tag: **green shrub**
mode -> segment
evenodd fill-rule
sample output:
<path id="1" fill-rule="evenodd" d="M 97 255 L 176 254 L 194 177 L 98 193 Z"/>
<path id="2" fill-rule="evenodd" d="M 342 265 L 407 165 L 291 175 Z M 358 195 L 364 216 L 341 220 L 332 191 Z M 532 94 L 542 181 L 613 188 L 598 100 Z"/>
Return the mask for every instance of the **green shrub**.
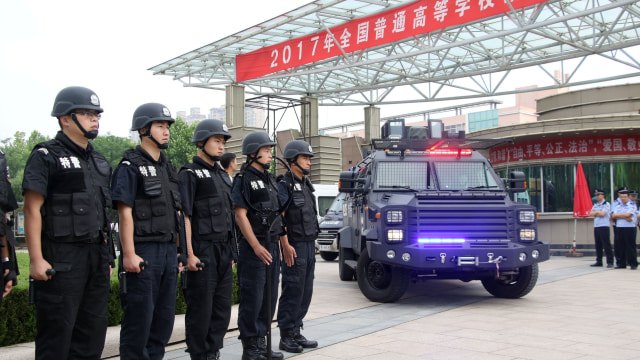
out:
<path id="1" fill-rule="evenodd" d="M 29 259 L 28 254 L 24 253 L 18 253 L 17 256 L 21 275 L 18 276 L 18 284 L 3 301 L 0 307 L 0 346 L 6 346 L 19 343 L 35 341 L 36 332 L 36 313 L 34 305 L 28 305 L 28 289 Z M 119 282 L 117 278 L 117 271 L 114 270 L 111 279 L 108 308 L 108 325 L 112 326 L 120 324 L 122 316 L 122 312 L 119 295 Z M 186 311 L 186 305 L 182 290 L 178 288 L 176 300 L 176 314 L 184 314 Z M 239 300 L 239 289 L 237 281 L 237 274 L 234 266 L 233 273 L 233 285 L 232 300 L 233 304 L 237 304 Z M 176 286 L 181 287 L 181 280 Z"/>

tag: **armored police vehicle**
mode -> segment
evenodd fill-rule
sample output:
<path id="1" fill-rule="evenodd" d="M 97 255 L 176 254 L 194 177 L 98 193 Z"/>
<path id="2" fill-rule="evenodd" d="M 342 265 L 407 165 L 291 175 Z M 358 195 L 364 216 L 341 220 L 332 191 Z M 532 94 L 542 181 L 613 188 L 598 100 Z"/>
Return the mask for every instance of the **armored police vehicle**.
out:
<path id="1" fill-rule="evenodd" d="M 382 128 L 382 139 L 373 139 L 371 152 L 350 171 L 341 172 L 339 191 L 347 194 L 344 203 L 344 226 L 339 232 L 339 275 L 341 280 L 348 281 L 356 277 L 361 292 L 370 300 L 380 302 L 394 302 L 403 295 L 410 281 L 433 279 L 459 279 L 463 281 L 480 280 L 487 291 L 496 297 L 507 298 L 519 298 L 530 292 L 536 284 L 538 273 L 538 262 L 549 260 L 549 244 L 538 239 L 535 207 L 512 201 L 513 194 L 525 191 L 525 178 L 523 172 L 511 171 L 508 179 L 502 179 L 496 175 L 487 159 L 476 151 L 495 145 L 498 141 L 466 139 L 463 132 L 454 135 L 445 133 L 442 121 L 430 119 L 428 127 L 405 127 L 403 119 L 388 121 Z"/>
<path id="2" fill-rule="evenodd" d="M 325 214 L 319 224 L 320 231 L 316 240 L 316 246 L 318 249 L 321 257 L 326 261 L 333 261 L 338 257 L 339 251 L 339 243 L 338 232 L 343 226 L 343 201 L 345 197 L 345 193 L 341 193 L 335 197 L 329 208 L 326 209 Z"/>

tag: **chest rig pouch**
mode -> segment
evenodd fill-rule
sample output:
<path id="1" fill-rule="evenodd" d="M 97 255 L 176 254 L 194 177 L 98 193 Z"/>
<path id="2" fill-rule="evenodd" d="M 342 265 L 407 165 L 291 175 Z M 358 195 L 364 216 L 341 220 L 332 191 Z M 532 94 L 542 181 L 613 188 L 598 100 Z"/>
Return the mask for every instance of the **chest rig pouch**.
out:
<path id="1" fill-rule="evenodd" d="M 265 218 L 267 222 L 275 217 L 275 219 L 271 227 L 271 237 L 272 241 L 276 241 L 281 230 L 282 226 L 281 217 L 276 213 L 280 206 L 277 187 L 273 179 L 269 176 L 260 176 L 247 169 L 241 178 L 245 201 L 250 201 L 251 205 L 247 212 L 247 216 L 257 238 L 262 241 L 266 239 L 266 231 L 267 227 L 265 223 Z M 270 215 L 267 219 L 264 217 Z"/>
<path id="2" fill-rule="evenodd" d="M 103 227 L 105 206 L 110 202 L 110 193 L 108 189 L 111 167 L 105 158 L 96 153 L 92 153 L 88 159 L 78 156 L 54 139 L 36 146 L 36 151 L 41 151 L 52 156 L 55 165 L 48 182 L 48 193 L 42 210 L 44 217 L 43 235 L 56 242 L 80 242 L 97 238 Z"/>
<path id="3" fill-rule="evenodd" d="M 292 200 L 290 205 L 285 211 L 285 219 L 287 226 L 287 232 L 291 241 L 314 241 L 318 233 L 318 229 L 317 212 L 314 194 L 313 196 L 314 189 L 309 179 L 305 177 L 303 181 L 294 180 L 291 187 L 292 176 L 285 176 L 279 181 L 284 181 L 287 187 L 292 189 Z"/>
<path id="4" fill-rule="evenodd" d="M 134 225 L 134 242 L 154 241 L 158 242 L 171 241 L 176 230 L 177 220 L 177 211 L 181 209 L 181 204 L 178 187 L 178 178 L 174 166 L 168 161 L 159 164 L 151 161 L 134 149 L 129 149 L 123 155 L 123 160 L 129 161 L 135 168 L 138 178 L 138 189 L 134 203 L 133 211 Z"/>
<path id="5" fill-rule="evenodd" d="M 232 228 L 232 217 L 230 194 L 230 189 L 221 176 L 221 170 L 196 163 L 185 165 L 184 171 L 189 171 L 196 179 L 196 188 L 192 215 L 191 219 L 192 231 L 193 240 L 227 240 L 229 232 Z"/>

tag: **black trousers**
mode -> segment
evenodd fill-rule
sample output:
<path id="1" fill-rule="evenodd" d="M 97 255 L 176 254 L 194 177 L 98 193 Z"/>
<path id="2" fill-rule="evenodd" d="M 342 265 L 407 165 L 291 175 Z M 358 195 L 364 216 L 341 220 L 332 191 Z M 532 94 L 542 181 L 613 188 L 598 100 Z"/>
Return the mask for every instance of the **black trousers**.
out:
<path id="1" fill-rule="evenodd" d="M 42 254 L 56 272 L 50 281 L 35 281 L 37 325 L 36 348 L 36 359 L 101 359 L 107 327 L 107 310 L 110 285 L 107 244 L 103 243 L 56 243 L 42 239 Z"/>
<path id="2" fill-rule="evenodd" d="M 279 300 L 278 313 L 278 325 L 281 329 L 288 330 L 294 328 L 303 326 L 303 319 L 307 313 L 312 299 L 315 264 L 315 245 L 314 241 L 310 241 L 298 242 L 292 241 L 291 245 L 295 248 L 297 256 L 293 266 L 289 267 L 284 261 L 281 264 L 282 286 L 282 292 Z"/>
<path id="3" fill-rule="evenodd" d="M 231 265 L 232 257 L 231 246 L 228 241 L 223 242 L 201 241 L 194 240 L 192 244 L 194 253 L 205 265 L 201 271 L 188 271 L 186 275 L 188 280 L 187 287 L 184 291 L 187 307 L 185 319 L 186 342 L 191 359 L 206 359 L 207 353 L 213 353 L 223 348 L 223 340 L 229 325 L 231 314 L 233 273 Z"/>
<path id="4" fill-rule="evenodd" d="M 269 268 L 269 272 L 271 279 L 271 319 L 265 318 L 266 300 L 266 266 L 255 254 L 253 250 L 245 239 L 241 239 L 239 250 L 239 256 L 237 268 L 240 291 L 240 301 L 238 311 L 238 326 L 240 334 L 238 338 L 242 339 L 265 336 L 267 332 L 267 322 L 270 324 L 272 320 L 277 302 L 278 295 L 280 260 L 279 243 L 275 242 L 271 242 L 267 248 L 270 252 L 273 260 Z"/>
<path id="5" fill-rule="evenodd" d="M 135 244 L 135 253 L 149 263 L 140 273 L 127 273 L 127 294 L 121 293 L 120 296 L 123 313 L 120 335 L 120 359 L 125 360 L 129 359 L 136 360 L 163 360 L 166 346 L 172 333 L 175 316 L 175 308 L 178 266 L 176 244 L 172 242 L 143 242 Z"/>
<path id="6" fill-rule="evenodd" d="M 610 238 L 610 230 L 608 226 L 603 227 L 594 227 L 594 236 L 596 255 L 596 263 L 602 264 L 603 250 L 606 257 L 607 264 L 614 264 L 613 253 Z"/>
<path id="7" fill-rule="evenodd" d="M 625 267 L 626 266 L 637 267 L 638 263 L 637 260 L 636 237 L 636 227 L 618 227 L 616 229 L 614 248 L 617 266 Z"/>

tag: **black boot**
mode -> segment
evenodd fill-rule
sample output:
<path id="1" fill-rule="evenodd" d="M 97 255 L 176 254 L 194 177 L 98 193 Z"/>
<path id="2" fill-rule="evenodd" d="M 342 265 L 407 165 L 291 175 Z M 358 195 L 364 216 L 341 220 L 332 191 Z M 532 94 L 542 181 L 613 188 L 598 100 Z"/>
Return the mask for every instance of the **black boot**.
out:
<path id="1" fill-rule="evenodd" d="M 313 340 L 309 340 L 304 336 L 300 333 L 300 327 L 298 327 L 293 329 L 295 342 L 296 341 L 302 348 L 315 348 L 318 346 L 318 342 Z"/>
<path id="2" fill-rule="evenodd" d="M 241 339 L 242 344 L 243 348 L 242 360 L 267 360 L 267 358 L 261 354 L 260 350 L 258 347 L 258 338 L 253 337 L 251 338 L 247 338 Z"/>
<path id="3" fill-rule="evenodd" d="M 280 329 L 281 337 L 279 345 L 279 349 L 282 350 L 293 353 L 299 353 L 303 351 L 303 347 L 299 345 L 294 337 L 295 335 L 294 329 Z"/>
<path id="4" fill-rule="evenodd" d="M 259 350 L 264 357 L 268 359 L 267 347 L 266 338 L 264 337 L 259 337 L 258 340 L 258 346 Z M 281 352 L 271 350 L 271 359 L 274 360 L 281 360 L 285 357 L 284 356 Z"/>

